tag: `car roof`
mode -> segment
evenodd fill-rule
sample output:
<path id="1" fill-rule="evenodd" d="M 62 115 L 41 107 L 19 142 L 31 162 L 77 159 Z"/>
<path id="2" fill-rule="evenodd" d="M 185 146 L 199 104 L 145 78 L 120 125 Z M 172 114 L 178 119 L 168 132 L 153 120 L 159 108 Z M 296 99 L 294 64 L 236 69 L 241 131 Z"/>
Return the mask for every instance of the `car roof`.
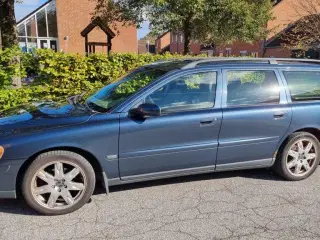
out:
<path id="1" fill-rule="evenodd" d="M 257 66 L 272 67 L 310 67 L 315 68 L 320 67 L 320 60 L 306 59 L 280 58 L 231 58 L 221 58 L 216 57 L 212 58 L 195 58 L 175 59 L 171 59 L 158 61 L 146 66 L 153 68 L 161 69 L 169 71 L 181 69 L 188 69 L 206 67 L 242 67 L 253 67 Z"/>

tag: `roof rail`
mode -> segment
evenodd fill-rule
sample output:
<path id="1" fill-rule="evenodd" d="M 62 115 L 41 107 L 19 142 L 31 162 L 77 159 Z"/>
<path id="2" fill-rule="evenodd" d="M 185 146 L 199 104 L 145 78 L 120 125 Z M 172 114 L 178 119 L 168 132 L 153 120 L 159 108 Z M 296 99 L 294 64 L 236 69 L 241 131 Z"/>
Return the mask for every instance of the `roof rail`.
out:
<path id="1" fill-rule="evenodd" d="M 320 64 L 320 60 L 307 59 L 303 59 L 283 58 L 245 58 L 241 57 L 235 58 L 230 57 L 228 58 L 220 58 L 216 57 L 218 58 L 203 58 L 195 60 L 192 62 L 184 66 L 182 69 L 186 69 L 193 68 L 199 65 L 199 64 L 208 63 L 230 62 L 234 61 L 245 62 L 251 61 L 254 62 L 267 62 L 270 64 L 279 64 L 279 62 L 296 62 L 307 63 Z"/>

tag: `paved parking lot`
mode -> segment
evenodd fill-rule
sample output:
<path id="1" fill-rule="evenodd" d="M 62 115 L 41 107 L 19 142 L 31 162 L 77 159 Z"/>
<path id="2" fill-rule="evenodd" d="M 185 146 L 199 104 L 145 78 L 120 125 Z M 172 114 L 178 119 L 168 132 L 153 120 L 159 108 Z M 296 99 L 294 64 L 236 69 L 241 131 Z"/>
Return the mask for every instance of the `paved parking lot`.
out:
<path id="1" fill-rule="evenodd" d="M 112 188 L 109 197 L 102 194 L 96 194 L 92 199 L 93 201 L 80 210 L 70 215 L 52 217 L 40 216 L 31 210 L 20 200 L 0 200 L 0 239 L 149 239 L 172 239 L 176 240 L 209 239 L 320 239 L 320 169 L 310 178 L 301 182 L 288 182 L 281 179 L 268 170 L 254 170 L 202 175 L 135 184 Z"/>

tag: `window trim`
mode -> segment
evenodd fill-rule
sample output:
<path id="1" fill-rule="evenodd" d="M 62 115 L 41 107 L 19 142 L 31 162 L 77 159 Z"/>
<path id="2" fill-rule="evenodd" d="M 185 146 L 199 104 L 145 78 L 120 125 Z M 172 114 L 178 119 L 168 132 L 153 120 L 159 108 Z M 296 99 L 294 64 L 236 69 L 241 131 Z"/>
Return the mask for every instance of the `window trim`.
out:
<path id="1" fill-rule="evenodd" d="M 303 103 L 307 104 L 314 103 L 318 103 L 320 102 L 320 98 L 319 100 L 296 101 L 293 101 L 291 96 L 291 92 L 286 78 L 284 72 L 319 72 L 320 74 L 320 69 L 314 68 L 304 68 L 298 67 L 300 68 L 293 68 L 289 67 L 287 68 L 283 68 L 279 70 L 279 71 L 284 83 L 284 88 L 286 89 L 286 93 L 288 101 L 288 103 L 293 104 L 299 104 Z"/>
<path id="2" fill-rule="evenodd" d="M 229 69 L 224 69 L 222 70 L 223 80 L 223 91 L 222 108 L 238 108 L 259 107 L 276 105 L 287 104 L 288 102 L 286 94 L 284 85 L 282 79 L 282 78 L 278 69 L 268 68 L 227 68 Z M 280 90 L 279 93 L 279 103 L 273 103 L 255 104 L 239 105 L 235 105 L 229 106 L 227 103 L 227 92 L 228 94 L 227 87 L 228 83 L 227 78 L 227 72 L 231 72 L 229 71 L 272 71 L 274 72 L 278 82 Z"/>
<path id="3" fill-rule="evenodd" d="M 198 109 L 191 111 L 192 110 L 175 112 L 169 113 L 171 114 L 187 112 L 202 111 L 206 111 L 212 109 L 221 109 L 222 91 L 222 76 L 221 69 L 217 68 L 207 67 L 209 68 L 195 69 L 189 69 L 181 71 L 169 73 L 163 76 L 154 82 L 147 86 L 138 93 L 131 99 L 128 99 L 125 103 L 114 110 L 116 112 L 120 112 L 129 113 L 127 112 L 138 104 L 142 102 L 148 95 L 172 81 L 180 77 L 192 74 L 201 73 L 212 72 L 216 72 L 217 76 L 216 83 L 216 96 L 214 105 L 212 108 Z"/>

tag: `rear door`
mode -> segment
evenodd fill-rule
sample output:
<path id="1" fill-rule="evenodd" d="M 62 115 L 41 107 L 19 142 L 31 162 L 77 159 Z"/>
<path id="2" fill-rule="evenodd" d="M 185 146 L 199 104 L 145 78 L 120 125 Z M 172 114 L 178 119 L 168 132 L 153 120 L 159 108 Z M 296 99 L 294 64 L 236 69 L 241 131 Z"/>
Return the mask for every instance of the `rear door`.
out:
<path id="1" fill-rule="evenodd" d="M 219 140 L 219 145 L 217 161 L 217 170 L 243 168 L 260 165 L 265 166 L 271 163 L 277 147 L 281 139 L 285 134 L 289 127 L 292 115 L 291 108 L 288 103 L 283 85 L 277 70 L 249 69 L 247 70 L 239 69 L 229 69 L 223 70 L 224 89 L 223 106 L 223 120 Z"/>

